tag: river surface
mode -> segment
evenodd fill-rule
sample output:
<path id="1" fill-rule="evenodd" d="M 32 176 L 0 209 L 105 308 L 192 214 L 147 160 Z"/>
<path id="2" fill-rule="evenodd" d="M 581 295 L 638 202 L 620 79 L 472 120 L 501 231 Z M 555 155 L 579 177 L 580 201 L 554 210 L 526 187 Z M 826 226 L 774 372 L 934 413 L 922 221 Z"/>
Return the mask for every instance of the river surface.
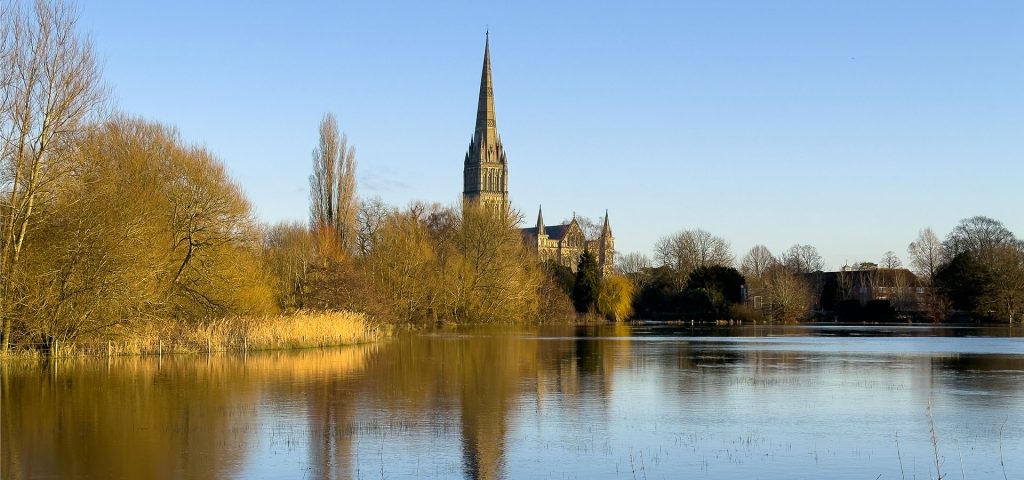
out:
<path id="1" fill-rule="evenodd" d="M 3 479 L 42 478 L 144 479 L 175 478 L 290 478 L 677 479 L 936 479 L 936 466 L 949 479 L 1024 478 L 1024 340 L 1020 329 L 897 327 L 726 327 L 703 329 L 682 325 L 643 324 L 634 326 L 467 329 L 413 333 L 374 345 L 318 350 L 237 355 L 100 358 L 9 364 L 3 369 L 0 411 L 0 467 Z"/>

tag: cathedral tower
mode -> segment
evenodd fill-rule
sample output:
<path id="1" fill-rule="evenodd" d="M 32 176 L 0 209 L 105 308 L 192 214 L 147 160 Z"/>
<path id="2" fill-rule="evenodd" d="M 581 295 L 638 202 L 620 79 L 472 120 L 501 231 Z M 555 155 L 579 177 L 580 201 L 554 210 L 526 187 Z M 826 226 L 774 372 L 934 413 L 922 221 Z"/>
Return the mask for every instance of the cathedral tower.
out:
<path id="1" fill-rule="evenodd" d="M 489 53 L 489 31 L 486 38 L 475 131 L 467 152 L 464 163 L 464 187 L 463 198 L 465 203 L 478 202 L 502 211 L 509 209 L 508 182 L 508 171 L 506 157 L 500 138 L 497 134 Z"/>

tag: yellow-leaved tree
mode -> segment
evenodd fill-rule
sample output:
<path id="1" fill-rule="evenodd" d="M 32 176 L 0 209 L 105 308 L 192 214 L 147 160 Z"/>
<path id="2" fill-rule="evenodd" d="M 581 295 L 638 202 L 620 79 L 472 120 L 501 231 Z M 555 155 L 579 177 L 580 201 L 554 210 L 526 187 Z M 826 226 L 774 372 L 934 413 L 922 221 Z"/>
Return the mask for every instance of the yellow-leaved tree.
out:
<path id="1" fill-rule="evenodd" d="M 251 208 L 240 188 L 228 177 L 221 163 L 203 148 L 185 145 L 172 128 L 134 118 L 118 117 L 86 129 L 67 159 L 68 175 L 49 191 L 45 202 L 40 202 L 35 227 L 39 234 L 28 237 L 13 291 L 18 305 L 12 313 L 20 333 L 30 341 L 48 344 L 67 341 L 140 320 L 168 318 L 202 319 L 233 314 L 263 314 L 274 310 L 274 294 L 261 258 L 260 232 L 256 228 Z"/>
<path id="2" fill-rule="evenodd" d="M 598 310 L 603 314 L 611 318 L 616 321 L 621 321 L 627 319 L 632 313 L 633 286 L 629 279 L 623 276 L 615 274 L 606 274 L 602 279 L 600 284 L 598 296 Z"/>

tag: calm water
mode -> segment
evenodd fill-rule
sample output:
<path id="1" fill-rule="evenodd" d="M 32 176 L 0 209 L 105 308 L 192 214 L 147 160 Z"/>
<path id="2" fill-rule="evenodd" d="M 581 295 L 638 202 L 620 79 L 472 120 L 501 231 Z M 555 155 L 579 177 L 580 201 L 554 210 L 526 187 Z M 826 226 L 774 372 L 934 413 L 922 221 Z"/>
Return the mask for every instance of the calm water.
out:
<path id="1" fill-rule="evenodd" d="M 285 353 L 79 360 L 5 367 L 2 378 L 0 466 L 3 478 L 515 478 L 893 479 L 935 478 L 935 460 L 929 428 L 933 424 L 942 473 L 951 478 L 988 479 L 1024 477 L 1024 341 L 1019 330 L 802 327 L 696 329 L 686 326 L 617 326 L 613 327 L 441 331 L 411 335 L 373 346 Z"/>

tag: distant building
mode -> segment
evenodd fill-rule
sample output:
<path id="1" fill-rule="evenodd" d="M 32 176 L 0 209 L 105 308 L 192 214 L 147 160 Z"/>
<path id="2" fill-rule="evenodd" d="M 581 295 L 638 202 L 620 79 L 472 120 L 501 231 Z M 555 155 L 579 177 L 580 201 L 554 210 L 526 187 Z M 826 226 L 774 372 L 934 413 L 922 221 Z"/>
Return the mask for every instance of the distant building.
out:
<path id="1" fill-rule="evenodd" d="M 898 312 L 920 312 L 928 303 L 930 289 L 920 279 L 909 270 L 900 268 L 880 268 L 874 263 L 864 263 L 853 266 L 845 266 L 839 271 L 827 272 L 819 271 L 803 275 L 811 287 L 813 302 L 812 309 L 820 311 L 836 311 L 842 302 L 855 301 L 863 307 L 873 301 L 886 301 Z M 766 301 L 764 287 L 749 285 L 744 286 L 741 294 L 742 302 L 755 309 L 763 309 Z"/>
<path id="2" fill-rule="evenodd" d="M 486 38 L 475 130 L 464 159 L 464 181 L 463 202 L 468 203 L 480 203 L 501 212 L 509 210 L 508 166 L 507 159 L 496 125 L 488 34 Z M 606 211 L 602 230 L 598 238 L 587 238 L 575 217 L 564 225 L 544 226 L 542 211 L 538 215 L 538 221 L 535 227 L 521 229 L 525 241 L 538 255 L 541 261 L 551 261 L 568 267 L 575 271 L 579 257 L 586 249 L 594 254 L 602 273 L 610 272 L 614 264 L 614 240 Z"/>
<path id="3" fill-rule="evenodd" d="M 585 250 L 590 252 L 594 255 L 602 274 L 610 273 L 614 266 L 614 239 L 606 210 L 601 232 L 597 238 L 587 239 L 585 234 L 574 215 L 569 223 L 551 226 L 546 226 L 543 219 L 542 209 L 539 209 L 536 227 L 520 229 L 528 245 L 535 251 L 542 262 L 550 261 L 560 265 L 567 266 L 575 272 L 579 258 Z"/>
<path id="4" fill-rule="evenodd" d="M 820 294 L 820 308 L 830 309 L 840 302 L 846 300 L 856 300 L 862 304 L 878 300 L 886 300 L 898 311 L 915 311 L 919 310 L 927 293 L 927 287 L 909 270 L 901 268 L 880 268 L 871 262 L 854 266 L 844 266 L 839 272 L 817 272 L 810 275 L 812 283 Z"/>

